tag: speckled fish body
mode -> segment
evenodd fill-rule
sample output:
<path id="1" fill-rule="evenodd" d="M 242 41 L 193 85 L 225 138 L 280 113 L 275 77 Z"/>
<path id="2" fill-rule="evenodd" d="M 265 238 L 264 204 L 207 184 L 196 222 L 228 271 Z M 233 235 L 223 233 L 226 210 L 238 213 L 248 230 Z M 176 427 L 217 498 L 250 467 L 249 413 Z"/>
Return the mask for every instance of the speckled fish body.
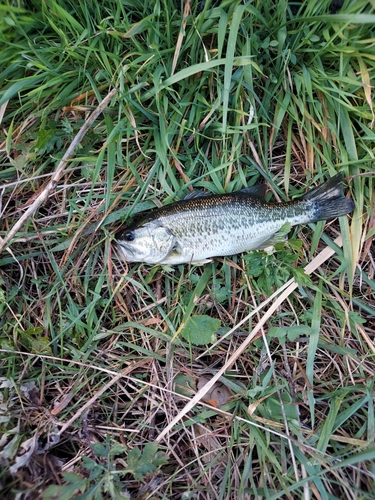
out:
<path id="1" fill-rule="evenodd" d="M 281 240 L 279 230 L 287 223 L 293 226 L 319 220 L 325 220 L 350 213 L 354 208 L 353 202 L 342 195 L 342 175 L 338 174 L 327 182 L 309 192 L 297 201 L 282 203 L 269 203 L 264 200 L 264 187 L 258 186 L 243 189 L 234 193 L 221 195 L 208 195 L 204 193 L 193 193 L 180 201 L 152 211 L 137 223 L 119 232 L 116 239 L 120 250 L 127 262 L 145 262 L 151 264 L 156 263 L 174 265 L 184 263 L 202 263 L 213 257 L 233 255 L 244 251 L 263 248 Z"/>

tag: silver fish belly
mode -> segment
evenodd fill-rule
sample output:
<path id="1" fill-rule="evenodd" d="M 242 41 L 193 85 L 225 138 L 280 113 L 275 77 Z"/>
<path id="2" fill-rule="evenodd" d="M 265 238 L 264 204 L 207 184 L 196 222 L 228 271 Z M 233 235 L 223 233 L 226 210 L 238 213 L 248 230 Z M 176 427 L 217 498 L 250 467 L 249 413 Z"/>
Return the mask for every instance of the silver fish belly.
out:
<path id="1" fill-rule="evenodd" d="M 342 176 L 338 175 L 309 192 L 297 201 L 284 203 L 267 203 L 264 198 L 264 187 L 258 186 L 243 189 L 234 193 L 222 195 L 208 195 L 204 193 L 189 194 L 185 199 L 153 211 L 134 225 L 123 229 L 117 237 L 118 248 L 127 262 L 143 262 L 151 264 L 157 263 L 173 265 L 185 263 L 202 263 L 213 257 L 233 255 L 242 252 L 266 247 L 285 238 L 278 232 L 287 223 L 293 226 L 319 220 L 323 220 L 344 215 L 354 210 L 354 203 L 343 195 Z"/>

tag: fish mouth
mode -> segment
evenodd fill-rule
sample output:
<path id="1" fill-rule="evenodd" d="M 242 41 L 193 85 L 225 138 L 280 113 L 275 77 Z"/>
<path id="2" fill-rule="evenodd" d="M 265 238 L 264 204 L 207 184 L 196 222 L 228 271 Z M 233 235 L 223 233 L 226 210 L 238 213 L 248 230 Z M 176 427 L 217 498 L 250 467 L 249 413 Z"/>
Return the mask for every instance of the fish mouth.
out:
<path id="1" fill-rule="evenodd" d="M 116 245 L 120 251 L 124 254 L 125 257 L 132 257 L 134 256 L 134 252 L 132 248 L 124 242 L 122 241 L 118 241 L 117 239 L 116 244 Z"/>

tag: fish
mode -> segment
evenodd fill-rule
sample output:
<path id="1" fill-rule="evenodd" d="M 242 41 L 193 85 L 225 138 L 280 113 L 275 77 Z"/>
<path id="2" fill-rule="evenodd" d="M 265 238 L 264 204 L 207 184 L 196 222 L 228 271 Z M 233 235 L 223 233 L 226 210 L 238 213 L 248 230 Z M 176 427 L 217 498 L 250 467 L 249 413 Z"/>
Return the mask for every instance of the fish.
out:
<path id="1" fill-rule="evenodd" d="M 355 207 L 354 202 L 343 195 L 343 175 L 339 173 L 321 185 L 312 189 L 295 201 L 283 202 L 269 202 L 265 200 L 266 186 L 261 184 L 249 187 L 228 194 L 214 194 L 194 190 L 179 201 L 167 205 L 141 214 L 140 219 L 116 233 L 115 238 L 120 255 L 129 263 L 138 262 L 153 264 L 177 265 L 186 263 L 199 264 L 209 262 L 215 257 L 229 256 L 250 250 L 263 249 L 285 240 L 285 230 L 297 225 L 340 217 L 352 213 Z"/>

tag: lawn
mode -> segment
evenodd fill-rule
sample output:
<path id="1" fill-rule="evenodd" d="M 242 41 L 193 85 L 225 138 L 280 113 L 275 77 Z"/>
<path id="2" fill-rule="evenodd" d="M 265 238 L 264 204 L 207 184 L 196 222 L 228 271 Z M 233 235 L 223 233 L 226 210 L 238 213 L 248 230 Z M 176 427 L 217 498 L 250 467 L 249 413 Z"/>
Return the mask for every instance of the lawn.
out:
<path id="1" fill-rule="evenodd" d="M 0 487 L 3 498 L 20 500 L 121 499 L 280 499 L 355 500 L 375 499 L 375 243 L 375 118 L 373 85 L 375 81 L 375 1 L 345 0 L 341 8 L 330 0 L 295 2 L 263 0 L 106 0 L 5 0 L 0 6 Z M 268 201 L 292 201 L 338 173 L 344 174 L 346 195 L 355 201 L 355 212 L 345 217 L 291 228 L 288 240 L 273 249 L 217 258 L 204 265 L 150 265 L 124 262 L 117 250 L 114 235 L 140 212 L 175 202 L 194 189 L 219 194 L 265 183 Z"/>

